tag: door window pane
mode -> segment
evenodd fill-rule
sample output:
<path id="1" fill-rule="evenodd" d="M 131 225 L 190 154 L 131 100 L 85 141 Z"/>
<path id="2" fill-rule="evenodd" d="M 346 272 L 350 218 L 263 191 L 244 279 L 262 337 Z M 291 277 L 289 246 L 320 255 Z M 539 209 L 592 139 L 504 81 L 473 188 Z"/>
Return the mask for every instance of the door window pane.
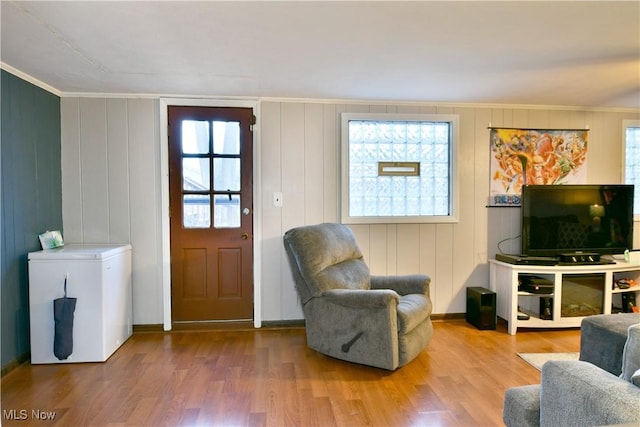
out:
<path id="1" fill-rule="evenodd" d="M 240 122 L 234 122 L 214 121 L 213 124 L 214 139 L 213 137 L 214 147 L 214 154 L 233 155 L 240 155 Z"/>
<path id="2" fill-rule="evenodd" d="M 183 120 L 182 123 L 182 133 L 181 137 L 182 145 L 182 152 L 185 154 L 209 154 L 209 122 L 205 121 Z"/>
<path id="3" fill-rule="evenodd" d="M 208 191 L 210 188 L 210 173 L 209 158 L 183 158 L 183 164 L 182 168 L 183 174 L 183 189 L 191 191 Z"/>
<path id="4" fill-rule="evenodd" d="M 240 191 L 241 174 L 240 167 L 240 158 L 214 158 L 214 191 Z"/>
<path id="5" fill-rule="evenodd" d="M 235 228 L 240 227 L 241 222 L 240 199 L 239 195 L 214 195 L 214 228 Z"/>
<path id="6" fill-rule="evenodd" d="M 209 228 L 211 223 L 210 218 L 211 218 L 210 211 L 210 195 L 183 195 L 183 224 L 185 228 Z"/>

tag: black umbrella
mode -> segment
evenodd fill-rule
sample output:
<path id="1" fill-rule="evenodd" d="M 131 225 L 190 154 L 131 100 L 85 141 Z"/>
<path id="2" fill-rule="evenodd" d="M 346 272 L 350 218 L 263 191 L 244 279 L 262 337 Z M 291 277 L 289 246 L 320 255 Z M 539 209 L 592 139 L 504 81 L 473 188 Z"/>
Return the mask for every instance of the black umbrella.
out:
<path id="1" fill-rule="evenodd" d="M 66 360 L 73 351 L 73 328 L 74 314 L 77 298 L 71 298 L 67 297 L 67 277 L 65 277 L 64 286 L 64 297 L 53 300 L 55 328 L 54 343 L 54 355 L 60 360 Z"/>

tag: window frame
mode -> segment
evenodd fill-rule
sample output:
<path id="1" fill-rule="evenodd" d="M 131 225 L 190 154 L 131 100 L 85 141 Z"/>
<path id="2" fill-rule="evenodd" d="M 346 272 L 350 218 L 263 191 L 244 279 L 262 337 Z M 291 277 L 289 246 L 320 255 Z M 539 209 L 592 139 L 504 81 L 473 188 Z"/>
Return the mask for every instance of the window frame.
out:
<path id="1" fill-rule="evenodd" d="M 626 170 L 626 162 L 627 140 L 626 136 L 628 128 L 640 128 L 640 120 L 623 120 L 622 123 L 622 170 L 621 175 L 622 183 L 627 183 Z M 637 185 L 634 189 L 634 200 L 640 197 L 640 189 Z M 633 218 L 635 222 L 640 222 L 640 212 L 633 212 Z"/>
<path id="2" fill-rule="evenodd" d="M 423 223 L 458 223 L 459 203 L 459 184 L 458 161 L 459 131 L 459 116 L 454 114 L 410 114 L 388 113 L 341 113 L 341 131 L 340 196 L 340 218 L 342 223 L 347 224 L 400 224 Z M 362 120 L 386 122 L 395 121 L 438 122 L 449 123 L 451 131 L 449 150 L 449 215 L 376 216 L 350 216 L 349 211 L 349 203 L 350 199 L 349 188 L 349 122 Z"/>

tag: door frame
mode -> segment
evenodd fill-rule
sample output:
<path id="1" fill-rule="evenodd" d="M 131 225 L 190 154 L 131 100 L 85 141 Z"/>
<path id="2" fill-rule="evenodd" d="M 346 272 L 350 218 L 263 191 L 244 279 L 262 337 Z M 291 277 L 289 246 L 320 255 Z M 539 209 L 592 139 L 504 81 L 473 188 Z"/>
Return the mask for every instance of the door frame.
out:
<path id="1" fill-rule="evenodd" d="M 260 253 L 261 231 L 259 217 L 261 213 L 261 184 L 258 178 L 261 170 L 260 166 L 259 121 L 259 101 L 251 99 L 244 100 L 220 99 L 160 98 L 160 145 L 161 202 L 162 252 L 162 270 L 163 328 L 166 332 L 172 329 L 171 300 L 170 228 L 169 207 L 169 181 L 168 124 L 168 106 L 226 107 L 252 108 L 257 120 L 253 130 L 253 231 L 253 268 L 254 312 L 254 328 L 260 328 L 262 323 L 261 302 L 261 258 Z"/>

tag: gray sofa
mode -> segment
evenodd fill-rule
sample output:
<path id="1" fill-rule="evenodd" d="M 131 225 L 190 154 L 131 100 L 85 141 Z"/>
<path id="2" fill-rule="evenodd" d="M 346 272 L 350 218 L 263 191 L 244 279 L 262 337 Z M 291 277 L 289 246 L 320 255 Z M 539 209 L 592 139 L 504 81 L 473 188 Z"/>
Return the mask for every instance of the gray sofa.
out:
<path id="1" fill-rule="evenodd" d="M 433 332 L 431 319 L 432 303 L 429 297 L 430 278 L 425 275 L 391 276 L 371 276 L 362 254 L 350 229 L 343 224 L 326 223 L 295 228 L 286 232 L 283 239 L 297 291 L 303 308 L 308 347 L 332 357 L 356 363 L 392 370 L 408 363 L 422 351 L 431 339 Z"/>
<path id="2" fill-rule="evenodd" d="M 635 324 L 628 327 L 626 340 L 621 357 L 621 375 L 615 375 L 599 366 L 583 360 L 575 361 L 549 361 L 543 365 L 541 375 L 541 384 L 517 387 L 507 390 L 504 401 L 503 420 L 507 427 L 547 426 L 580 427 L 613 425 L 620 424 L 640 425 L 640 324 Z"/>
<path id="3" fill-rule="evenodd" d="M 636 313 L 621 313 L 613 315 L 596 315 L 587 317 L 582 320 L 581 325 L 580 360 L 589 362 L 617 376 L 621 375 L 622 369 L 622 361 L 623 351 L 628 335 L 628 327 L 634 324 L 640 323 L 640 314 Z"/>

